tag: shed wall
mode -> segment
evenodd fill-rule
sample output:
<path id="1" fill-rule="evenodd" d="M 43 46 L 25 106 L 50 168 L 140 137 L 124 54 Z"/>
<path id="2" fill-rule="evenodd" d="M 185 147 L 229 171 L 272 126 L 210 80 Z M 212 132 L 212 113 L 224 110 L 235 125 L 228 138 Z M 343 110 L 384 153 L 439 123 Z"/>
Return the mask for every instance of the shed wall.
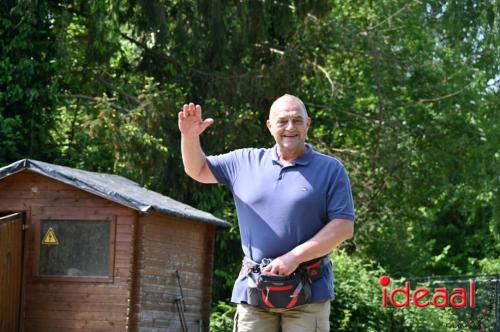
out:
<path id="1" fill-rule="evenodd" d="M 27 211 L 28 230 L 26 271 L 25 298 L 22 312 L 25 332 L 64 331 L 83 331 L 122 332 L 127 330 L 127 319 L 132 282 L 132 268 L 134 249 L 134 236 L 137 219 L 136 211 L 52 179 L 29 171 L 24 171 L 0 180 L 0 211 Z M 33 275 L 33 268 L 35 256 L 35 232 L 41 219 L 99 219 L 100 216 L 116 216 L 116 233 L 114 271 L 114 279 L 112 283 L 94 282 L 52 281 L 36 279 Z"/>
<path id="2" fill-rule="evenodd" d="M 23 234 L 22 230 L 23 220 L 22 214 L 16 213 L 9 216 L 0 217 L 0 331 L 18 331 L 20 310 L 21 289 L 22 281 L 22 251 L 23 243 L 22 238 Z"/>
<path id="3" fill-rule="evenodd" d="M 173 301 L 181 295 L 175 271 L 178 269 L 186 307 L 184 314 L 189 331 L 200 331 L 200 324 L 207 332 L 210 306 L 215 226 L 209 224 L 193 222 L 160 215 L 153 214 L 140 216 L 139 221 L 136 263 L 136 285 L 134 289 L 134 314 L 132 318 L 133 330 L 142 332 L 177 331 L 182 331 L 178 311 Z"/>

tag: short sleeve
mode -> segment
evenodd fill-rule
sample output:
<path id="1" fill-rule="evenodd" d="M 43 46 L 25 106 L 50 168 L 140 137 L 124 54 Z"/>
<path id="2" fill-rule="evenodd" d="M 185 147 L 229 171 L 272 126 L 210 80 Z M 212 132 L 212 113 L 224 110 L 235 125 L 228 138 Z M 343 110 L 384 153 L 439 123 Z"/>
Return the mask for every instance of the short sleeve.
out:
<path id="1" fill-rule="evenodd" d="M 342 219 L 355 220 L 354 206 L 349 178 L 347 173 L 343 165 L 339 164 L 337 169 L 332 178 L 332 181 L 329 183 L 327 208 L 329 221 L 335 219 Z"/>
<path id="2" fill-rule="evenodd" d="M 209 168 L 216 179 L 217 179 L 218 183 L 223 184 L 231 188 L 236 180 L 238 172 L 238 150 L 224 154 L 211 156 L 207 156 L 207 163 Z"/>

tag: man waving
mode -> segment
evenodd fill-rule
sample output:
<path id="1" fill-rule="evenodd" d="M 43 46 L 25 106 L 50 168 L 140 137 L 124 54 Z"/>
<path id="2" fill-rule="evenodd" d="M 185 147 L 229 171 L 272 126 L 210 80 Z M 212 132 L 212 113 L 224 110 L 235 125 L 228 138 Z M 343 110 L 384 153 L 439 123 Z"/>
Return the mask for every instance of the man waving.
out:
<path id="1" fill-rule="evenodd" d="M 232 301 L 238 304 L 235 320 L 235 331 L 329 331 L 330 302 L 333 298 L 333 275 L 331 263 L 326 257 L 338 245 L 353 235 L 354 209 L 349 179 L 344 167 L 337 159 L 317 152 L 306 141 L 308 128 L 312 125 L 305 106 L 299 98 L 291 95 L 283 95 L 272 104 L 267 122 L 267 126 L 276 143 L 273 148 L 252 148 L 242 149 L 215 156 L 205 156 L 200 144 L 200 134 L 214 122 L 213 118 L 203 120 L 201 105 L 186 104 L 178 115 L 183 162 L 186 173 L 194 179 L 202 183 L 219 183 L 227 186 L 233 195 L 237 211 L 243 251 L 245 256 L 242 270 L 233 288 Z"/>

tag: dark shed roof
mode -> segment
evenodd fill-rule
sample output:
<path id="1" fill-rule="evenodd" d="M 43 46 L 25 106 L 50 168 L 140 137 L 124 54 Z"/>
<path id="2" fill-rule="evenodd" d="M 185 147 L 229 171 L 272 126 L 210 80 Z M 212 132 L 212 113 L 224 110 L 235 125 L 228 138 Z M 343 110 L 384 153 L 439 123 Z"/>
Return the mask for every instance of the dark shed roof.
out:
<path id="1" fill-rule="evenodd" d="M 209 213 L 199 210 L 153 191 L 143 188 L 137 183 L 118 175 L 93 172 L 62 166 L 52 164 L 30 159 L 22 159 L 0 169 L 0 179 L 4 178 L 26 169 L 43 175 L 123 205 L 142 212 L 147 213 L 151 211 L 156 211 L 160 213 L 195 220 L 212 224 L 223 227 L 228 227 L 231 225 L 223 220 L 216 217 Z"/>

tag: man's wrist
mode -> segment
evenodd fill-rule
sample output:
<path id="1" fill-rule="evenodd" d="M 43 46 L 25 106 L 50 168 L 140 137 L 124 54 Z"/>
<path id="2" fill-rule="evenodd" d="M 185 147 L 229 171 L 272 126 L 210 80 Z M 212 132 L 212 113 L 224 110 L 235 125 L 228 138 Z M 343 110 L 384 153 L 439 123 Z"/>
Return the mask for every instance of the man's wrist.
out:
<path id="1" fill-rule="evenodd" d="M 300 250 L 295 250 L 298 248 L 295 248 L 286 254 L 286 255 L 289 261 L 291 261 L 293 264 L 298 266 L 299 265 L 303 262 L 300 254 Z"/>
<path id="2" fill-rule="evenodd" d="M 199 141 L 199 135 L 197 134 L 185 134 L 181 132 L 181 139 L 188 142 L 194 142 Z"/>
<path id="3" fill-rule="evenodd" d="M 312 246 L 308 245 L 307 241 L 291 250 L 289 253 L 295 257 L 296 261 L 300 264 L 309 261 L 318 257 L 322 256 L 320 253 L 316 252 L 318 250 L 314 250 Z"/>

